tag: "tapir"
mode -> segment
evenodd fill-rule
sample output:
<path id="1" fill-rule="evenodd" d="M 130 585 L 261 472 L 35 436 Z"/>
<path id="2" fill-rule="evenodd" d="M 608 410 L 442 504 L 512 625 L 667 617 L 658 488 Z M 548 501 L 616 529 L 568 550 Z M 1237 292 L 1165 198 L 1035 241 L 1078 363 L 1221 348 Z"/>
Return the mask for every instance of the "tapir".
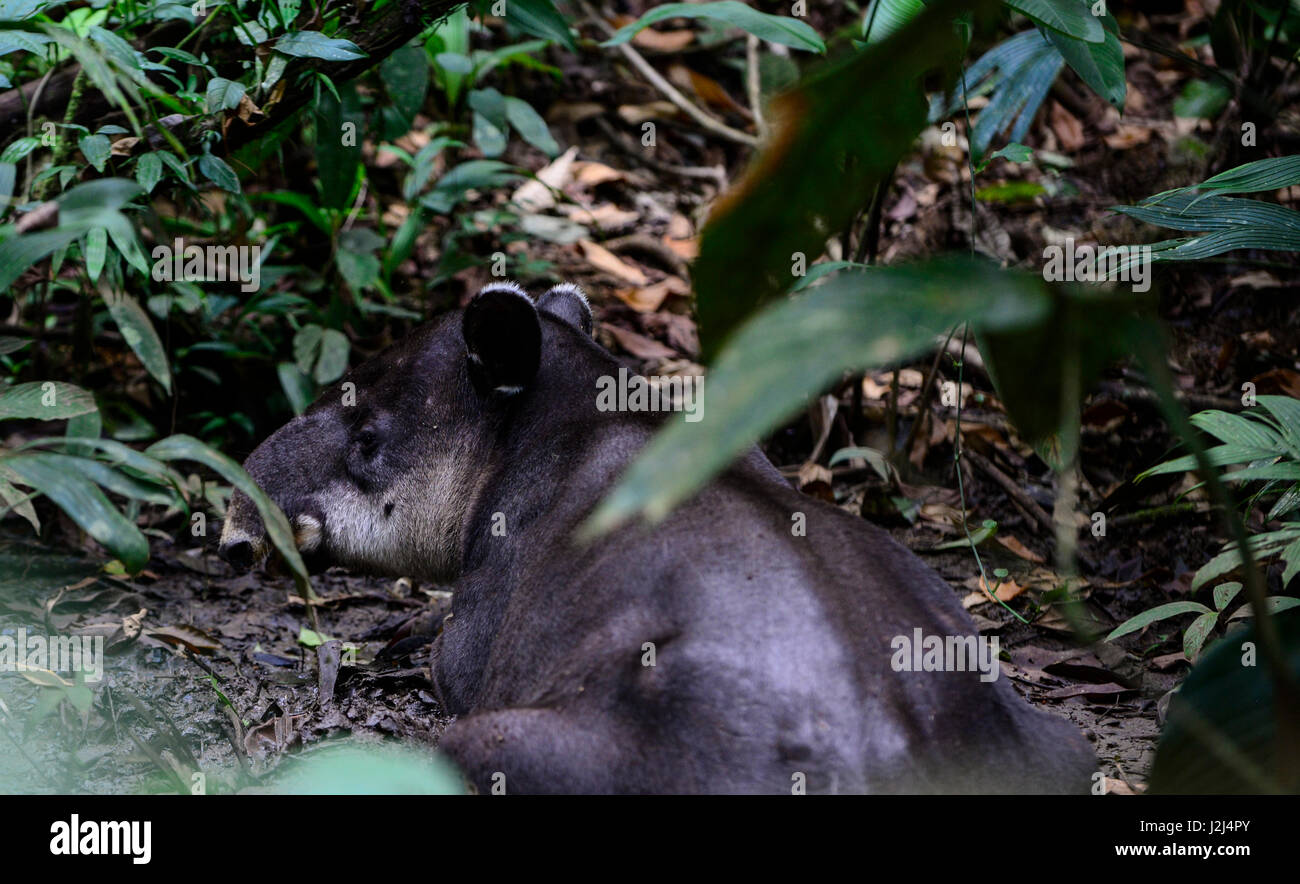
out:
<path id="1" fill-rule="evenodd" d="M 453 606 L 430 650 L 436 695 L 454 719 L 438 743 L 476 791 L 518 793 L 1086 793 L 1097 763 L 1088 743 L 1068 719 L 1029 706 L 1003 677 L 965 665 L 915 666 L 902 646 L 919 636 L 974 646 L 976 629 L 947 583 L 882 528 L 795 491 L 756 447 L 653 527 L 632 523 L 585 543 L 574 535 L 666 418 L 663 413 L 597 408 L 598 388 L 623 365 L 592 339 L 592 311 L 578 286 L 561 284 L 534 301 L 514 283 L 483 287 L 463 309 L 426 324 L 344 376 L 303 413 L 262 441 L 243 466 L 285 513 L 308 565 L 417 578 L 450 586 Z M 252 500 L 238 491 L 231 498 L 219 548 L 227 560 L 247 567 L 270 552 L 264 527 Z"/>

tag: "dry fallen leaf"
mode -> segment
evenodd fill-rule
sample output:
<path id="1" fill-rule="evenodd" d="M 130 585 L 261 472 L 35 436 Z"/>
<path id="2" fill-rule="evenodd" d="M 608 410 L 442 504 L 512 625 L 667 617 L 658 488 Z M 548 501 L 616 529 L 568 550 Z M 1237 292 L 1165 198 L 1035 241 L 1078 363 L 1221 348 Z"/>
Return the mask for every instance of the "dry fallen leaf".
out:
<path id="1" fill-rule="evenodd" d="M 626 263 L 604 247 L 588 240 L 581 240 L 578 245 L 585 260 L 594 267 L 616 278 L 636 286 L 649 286 L 649 280 L 643 272 L 635 267 Z"/>
<path id="2" fill-rule="evenodd" d="M 615 289 L 615 295 L 638 312 L 653 312 L 659 309 L 667 298 L 672 295 L 684 295 L 689 293 L 690 287 L 686 282 L 677 277 L 668 277 L 657 283 L 642 287 Z"/>
<path id="3" fill-rule="evenodd" d="M 651 28 L 646 28 L 635 35 L 632 40 L 633 44 L 639 47 L 662 52 L 679 52 L 694 41 L 695 33 L 690 30 L 658 31 Z"/>
<path id="4" fill-rule="evenodd" d="M 1068 152 L 1078 150 L 1084 147 L 1086 143 L 1082 122 L 1057 102 L 1052 102 L 1049 117 L 1052 130 L 1056 135 L 1062 148 Z"/>
<path id="5" fill-rule="evenodd" d="M 607 324 L 602 327 L 610 334 L 624 351 L 638 358 L 648 360 L 669 358 L 677 355 L 673 350 L 653 339 L 612 324 Z"/>
<path id="6" fill-rule="evenodd" d="M 1151 139 L 1152 130 L 1146 127 L 1122 124 L 1115 133 L 1104 136 L 1105 143 L 1113 150 L 1126 150 L 1145 143 Z"/>
<path id="7" fill-rule="evenodd" d="M 993 538 L 1002 546 L 1021 558 L 1037 564 L 1045 564 L 1045 559 L 1040 555 L 1032 551 L 1016 538 L 1012 536 L 998 534 Z"/>

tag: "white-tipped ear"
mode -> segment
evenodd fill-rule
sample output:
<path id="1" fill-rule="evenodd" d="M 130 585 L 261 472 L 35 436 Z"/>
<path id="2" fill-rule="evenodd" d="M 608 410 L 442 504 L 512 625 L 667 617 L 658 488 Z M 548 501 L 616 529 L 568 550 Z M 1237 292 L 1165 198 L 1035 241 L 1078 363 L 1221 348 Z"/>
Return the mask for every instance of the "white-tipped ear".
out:
<path id="1" fill-rule="evenodd" d="M 593 326 L 592 313 L 587 297 L 578 285 L 571 283 L 562 283 L 551 288 L 538 299 L 537 307 L 540 311 L 548 313 L 578 328 L 586 335 L 591 335 Z"/>
<path id="2" fill-rule="evenodd" d="M 521 392 L 532 382 L 540 363 L 541 331 L 536 307 L 521 288 L 512 282 L 496 282 L 485 286 L 466 307 L 462 321 L 462 330 L 467 349 L 467 361 L 471 380 L 480 394 L 494 393 L 512 395 Z"/>

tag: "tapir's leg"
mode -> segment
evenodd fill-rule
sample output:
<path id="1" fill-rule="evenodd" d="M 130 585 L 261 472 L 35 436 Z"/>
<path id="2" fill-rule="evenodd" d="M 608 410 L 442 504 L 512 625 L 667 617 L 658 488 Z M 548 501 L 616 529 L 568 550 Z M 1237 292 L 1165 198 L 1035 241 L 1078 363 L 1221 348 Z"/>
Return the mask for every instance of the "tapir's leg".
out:
<path id="1" fill-rule="evenodd" d="M 517 793 L 607 793 L 615 791 L 642 791 L 673 790 L 672 784 L 654 782 L 651 766 L 637 762 L 638 740 L 633 734 L 623 734 L 607 716 L 569 713 L 553 709 L 532 707 L 485 711 L 468 715 L 454 722 L 443 735 L 439 748 L 453 760 L 480 794 Z"/>

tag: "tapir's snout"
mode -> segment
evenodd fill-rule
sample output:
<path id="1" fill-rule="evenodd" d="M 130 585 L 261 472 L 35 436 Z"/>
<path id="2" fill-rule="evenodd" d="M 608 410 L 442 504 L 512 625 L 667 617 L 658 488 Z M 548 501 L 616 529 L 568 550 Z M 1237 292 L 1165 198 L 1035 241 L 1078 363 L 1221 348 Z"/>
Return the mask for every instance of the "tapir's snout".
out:
<path id="1" fill-rule="evenodd" d="M 235 491 L 230 500 L 218 547 L 218 555 L 237 570 L 246 571 L 258 564 L 267 554 L 268 546 L 264 525 L 253 501 L 240 491 Z"/>

